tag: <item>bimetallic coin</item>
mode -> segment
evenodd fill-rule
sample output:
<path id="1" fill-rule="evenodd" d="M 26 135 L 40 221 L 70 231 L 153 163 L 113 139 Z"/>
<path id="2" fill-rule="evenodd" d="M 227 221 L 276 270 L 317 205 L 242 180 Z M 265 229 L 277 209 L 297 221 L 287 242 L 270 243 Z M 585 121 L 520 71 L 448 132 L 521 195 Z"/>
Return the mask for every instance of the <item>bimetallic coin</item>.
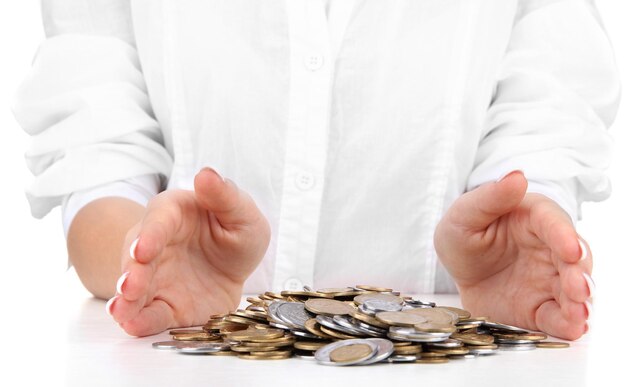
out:
<path id="1" fill-rule="evenodd" d="M 163 341 L 159 342 L 156 342 L 152 343 L 152 347 L 156 349 L 175 349 L 182 343 L 179 341 Z"/>
<path id="2" fill-rule="evenodd" d="M 343 302 L 331 299 L 317 299 L 313 298 L 305 301 L 305 307 L 308 311 L 317 315 L 324 315 L 328 316 L 341 315 L 348 315 L 352 312 L 353 308 L 347 304 Z"/>
<path id="3" fill-rule="evenodd" d="M 352 339 L 350 340 L 344 340 L 335 342 L 327 345 L 319 349 L 315 352 L 315 358 L 317 362 L 324 365 L 343 366 L 358 364 L 367 360 L 376 355 L 377 350 L 377 346 L 375 342 L 362 339 Z M 354 345 L 361 345 L 361 346 L 357 348 L 362 357 L 358 359 L 353 359 L 352 361 L 338 362 L 331 360 L 331 353 L 341 347 L 348 346 L 352 346 Z M 369 346 L 368 353 L 362 350 L 362 345 Z"/>
<path id="4" fill-rule="evenodd" d="M 373 351 L 371 347 L 365 344 L 351 344 L 338 347 L 331 351 L 329 355 L 331 361 L 342 364 L 351 363 L 361 362 L 372 357 Z"/>
<path id="5" fill-rule="evenodd" d="M 368 360 L 364 361 L 359 365 L 367 365 L 377 363 L 385 360 L 394 353 L 394 346 L 392 342 L 386 339 L 376 338 L 370 338 L 366 340 L 376 343 L 377 349 L 376 354 Z"/>
<path id="6" fill-rule="evenodd" d="M 570 344 L 565 342 L 555 342 L 546 341 L 542 342 L 539 342 L 535 344 L 537 348 L 567 348 L 571 345 Z"/>

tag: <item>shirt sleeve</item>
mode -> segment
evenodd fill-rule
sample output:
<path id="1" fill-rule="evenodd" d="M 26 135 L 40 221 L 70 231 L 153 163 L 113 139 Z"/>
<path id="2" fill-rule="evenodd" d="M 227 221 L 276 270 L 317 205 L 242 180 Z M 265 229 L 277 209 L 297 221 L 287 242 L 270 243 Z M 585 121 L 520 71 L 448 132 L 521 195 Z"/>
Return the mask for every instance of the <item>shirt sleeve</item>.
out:
<path id="1" fill-rule="evenodd" d="M 42 217 L 72 193 L 143 175 L 157 175 L 162 181 L 168 177 L 173 161 L 163 145 L 163 135 L 152 111 L 133 38 L 129 0 L 43 0 L 42 4 L 43 20 L 47 38 L 38 49 L 30 75 L 22 83 L 15 96 L 13 110 L 18 121 L 25 131 L 33 137 L 26 155 L 26 163 L 35 177 L 26 192 L 34 216 Z"/>
<path id="2" fill-rule="evenodd" d="M 604 172 L 609 165 L 611 140 L 606 130 L 614 120 L 619 105 L 620 87 L 611 46 L 592 2 L 587 0 L 552 0 L 543 2 L 527 0 L 521 1 L 509 44 L 501 64 L 501 69 L 472 172 L 468 181 L 468 190 L 493 180 L 517 168 L 524 172 L 529 181 L 529 192 L 539 192 L 558 202 L 574 220 L 580 218 L 580 206 L 583 201 L 601 201 L 610 195 L 610 182 Z"/>
<path id="3" fill-rule="evenodd" d="M 106 197 L 119 197 L 131 200 L 145 207 L 153 196 L 159 193 L 160 189 L 160 178 L 156 175 L 144 175 L 110 183 L 84 190 L 74 192 L 63 199 L 62 206 L 62 220 L 66 238 L 73 220 L 77 214 L 84 206 L 93 201 Z"/>

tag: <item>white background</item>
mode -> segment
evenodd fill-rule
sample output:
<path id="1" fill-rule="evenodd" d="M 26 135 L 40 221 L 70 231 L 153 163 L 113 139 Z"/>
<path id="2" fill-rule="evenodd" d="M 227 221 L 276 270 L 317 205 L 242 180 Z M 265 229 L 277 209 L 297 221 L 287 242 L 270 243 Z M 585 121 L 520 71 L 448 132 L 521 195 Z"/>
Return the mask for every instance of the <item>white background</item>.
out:
<path id="1" fill-rule="evenodd" d="M 65 330 L 66 312 L 75 303 L 83 301 L 87 293 L 79 286 L 73 272 L 66 272 L 65 242 L 58 208 L 42 220 L 33 220 L 23 190 L 32 178 L 24 163 L 24 153 L 28 147 L 29 139 L 17 125 L 10 111 L 11 98 L 19 82 L 28 74 L 31 61 L 37 48 L 43 37 L 39 11 L 39 2 L 34 0 L 0 1 L 0 170 L 2 179 L 0 185 L 0 250 L 3 262 L 0 267 L 2 298 L 0 309 L 3 336 L 7 336 L 10 328 L 22 327 L 20 331 L 28 330 L 28 335 L 8 335 L 19 341 L 26 337 L 41 343 L 43 339 L 72 333 Z M 615 142 L 613 165 L 609 171 L 613 184 L 613 196 L 606 202 L 585 204 L 583 208 L 583 220 L 578 227 L 580 234 L 590 242 L 595 258 L 593 276 L 597 285 L 597 292 L 594 300 L 596 316 L 591 320 L 593 342 L 601 341 L 610 334 L 602 331 L 602 326 L 594 326 L 594 320 L 613 321 L 620 326 L 625 320 L 623 299 L 626 267 L 623 249 L 626 239 L 624 220 L 626 213 L 626 134 L 623 127 L 626 122 L 626 103 L 623 103 L 616 122 L 610 130 Z M 30 354 L 28 359 L 18 359 L 11 371 L 23 374 L 36 374 L 45 379 L 63 374 L 63 350 L 62 346 L 43 346 L 44 357 L 30 350 L 4 351 L 4 356 L 18 357 Z M 614 47 L 621 74 L 626 75 L 626 2 L 622 0 L 596 0 Z M 590 360 L 591 366 L 604 367 Z M 603 347 L 596 347 L 598 351 L 604 351 Z"/>

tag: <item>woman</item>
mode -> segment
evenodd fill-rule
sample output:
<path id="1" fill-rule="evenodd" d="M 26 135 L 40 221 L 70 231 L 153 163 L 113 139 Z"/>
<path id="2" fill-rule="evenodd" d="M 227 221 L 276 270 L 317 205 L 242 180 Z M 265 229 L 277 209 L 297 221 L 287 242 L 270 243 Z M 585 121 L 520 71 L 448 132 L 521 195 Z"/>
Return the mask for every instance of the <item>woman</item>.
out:
<path id="1" fill-rule="evenodd" d="M 205 1 L 103 0 L 86 2 L 43 0 L 44 23 L 48 37 L 38 51 L 32 74 L 18 92 L 14 110 L 24 129 L 35 137 L 26 159 L 36 178 L 28 193 L 34 216 L 43 216 L 54 206 L 62 203 L 70 260 L 84 284 L 96 297 L 111 298 L 106 308 L 125 331 L 133 335 L 153 334 L 170 327 L 203 324 L 209 315 L 235 309 L 243 292 L 373 283 L 415 293 L 459 291 L 463 305 L 473 313 L 572 340 L 586 333 L 593 289 L 591 251 L 573 227 L 582 201 L 606 199 L 610 189 L 605 175 L 609 140 L 605 132 L 617 110 L 619 88 L 611 50 L 591 0 L 365 1 Z"/>

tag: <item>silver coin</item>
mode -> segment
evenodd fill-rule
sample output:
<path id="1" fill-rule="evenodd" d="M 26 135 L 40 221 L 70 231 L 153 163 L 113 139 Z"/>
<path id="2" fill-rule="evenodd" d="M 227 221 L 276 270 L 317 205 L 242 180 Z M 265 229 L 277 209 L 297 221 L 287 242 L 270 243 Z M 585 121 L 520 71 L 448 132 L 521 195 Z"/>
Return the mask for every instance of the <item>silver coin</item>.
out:
<path id="1" fill-rule="evenodd" d="M 407 341 L 421 343 L 431 343 L 443 341 L 449 337 L 435 337 L 411 335 L 409 336 L 396 334 L 389 332 L 386 336 L 390 338 L 397 341 Z"/>
<path id="2" fill-rule="evenodd" d="M 295 352 L 293 353 L 294 357 L 306 360 L 315 360 L 315 358 L 314 353 L 305 353 Z"/>
<path id="3" fill-rule="evenodd" d="M 459 355 L 449 355 L 446 357 L 453 359 L 471 359 L 476 358 L 479 356 L 475 354 L 467 353 L 469 354 Z"/>
<path id="4" fill-rule="evenodd" d="M 299 302 L 285 302 L 280 304 L 277 308 L 276 312 L 279 318 L 288 325 L 292 326 L 301 330 L 305 330 L 305 322 L 314 316 L 307 311 L 306 310 L 304 304 Z"/>
<path id="5" fill-rule="evenodd" d="M 370 359 L 376 355 L 378 348 L 375 342 L 364 339 L 350 339 L 346 340 L 343 340 L 331 343 L 315 351 L 315 358 L 317 362 L 324 365 L 343 366 L 360 364 Z M 343 363 L 333 362 L 330 358 L 330 353 L 341 346 L 354 345 L 356 344 L 364 344 L 370 347 L 371 353 L 365 358 Z"/>
<path id="6" fill-rule="evenodd" d="M 316 321 L 322 325 L 327 328 L 347 334 L 351 335 L 362 336 L 358 331 L 342 326 L 336 323 L 332 317 L 328 316 L 320 315 L 316 315 Z"/>
<path id="7" fill-rule="evenodd" d="M 497 349 L 485 348 L 470 348 L 469 350 L 469 354 L 472 354 L 482 356 L 493 355 L 497 353 Z"/>
<path id="8" fill-rule="evenodd" d="M 376 338 L 368 338 L 367 341 L 373 341 L 377 346 L 377 351 L 376 355 L 369 359 L 359 364 L 361 365 L 365 365 L 377 363 L 387 359 L 387 358 L 393 354 L 394 350 L 394 346 L 392 342 L 386 339 Z"/>
<path id="9" fill-rule="evenodd" d="M 534 350 L 536 349 L 536 345 L 532 344 L 522 344 L 518 345 L 506 344 L 502 344 L 504 345 L 499 345 L 498 350 L 507 351 L 523 351 Z"/>
<path id="10" fill-rule="evenodd" d="M 436 306 L 437 305 L 433 302 L 423 302 L 418 300 L 412 299 L 410 300 L 405 300 L 404 302 L 406 307 L 413 308 L 431 308 Z"/>
<path id="11" fill-rule="evenodd" d="M 269 325 L 273 327 L 278 328 L 285 330 L 292 330 L 293 328 L 282 323 L 275 322 L 270 320 Z"/>
<path id="12" fill-rule="evenodd" d="M 280 317 L 277 312 L 279 306 L 286 301 L 276 300 L 270 303 L 267 310 L 268 317 L 272 320 L 278 323 L 282 323 L 282 321 Z"/>
<path id="13" fill-rule="evenodd" d="M 164 341 L 160 342 L 156 342 L 152 343 L 152 347 L 156 349 L 176 349 L 181 342 L 182 341 Z"/>
<path id="14" fill-rule="evenodd" d="M 318 336 L 311 333 L 307 331 L 304 331 L 292 329 L 289 331 L 294 335 L 300 337 L 314 339 L 319 339 L 322 338 Z"/>
<path id="15" fill-rule="evenodd" d="M 347 316 L 338 315 L 333 316 L 333 321 L 337 324 L 346 329 L 346 333 L 351 334 L 357 336 L 366 336 L 370 333 L 366 332 L 365 333 L 356 326 L 350 320 Z"/>
<path id="16" fill-rule="evenodd" d="M 402 327 L 392 326 L 389 328 L 389 332 L 395 334 L 410 336 L 434 337 L 447 339 L 452 333 L 446 332 L 428 332 L 420 331 L 414 328 L 410 327 Z"/>
<path id="17" fill-rule="evenodd" d="M 355 318 L 350 318 L 352 323 L 357 326 L 364 329 L 364 330 L 376 332 L 381 334 L 384 335 L 387 333 L 387 329 L 384 329 L 364 322 Z"/>
<path id="18" fill-rule="evenodd" d="M 185 342 L 185 344 L 178 347 L 176 350 L 178 353 L 189 354 L 201 354 L 218 352 L 229 349 L 230 345 L 226 343 L 220 342 Z"/>
<path id="19" fill-rule="evenodd" d="M 389 363 L 402 363 L 413 362 L 420 358 L 416 355 L 394 355 L 389 357 L 385 360 Z"/>
<path id="20" fill-rule="evenodd" d="M 379 328 L 376 330 L 370 329 L 371 325 L 363 323 L 361 325 L 359 320 L 347 316 L 347 320 L 352 324 L 352 328 L 358 331 L 363 335 L 370 337 L 381 338 L 385 338 L 387 331 Z"/>
<path id="21" fill-rule="evenodd" d="M 310 287 L 306 285 L 304 285 L 302 289 L 303 289 L 303 291 L 309 292 L 313 292 L 313 289 Z"/>
<path id="22" fill-rule="evenodd" d="M 386 311 L 394 312 L 395 311 L 402 311 L 402 304 L 397 303 L 379 299 L 369 299 L 364 301 L 361 305 L 363 309 L 367 311 L 376 313 Z"/>
<path id="23" fill-rule="evenodd" d="M 491 329 L 499 330 L 516 332 L 517 333 L 528 333 L 527 331 L 521 328 L 515 326 L 487 321 L 483 321 L 481 325 L 483 327 L 485 327 Z"/>

